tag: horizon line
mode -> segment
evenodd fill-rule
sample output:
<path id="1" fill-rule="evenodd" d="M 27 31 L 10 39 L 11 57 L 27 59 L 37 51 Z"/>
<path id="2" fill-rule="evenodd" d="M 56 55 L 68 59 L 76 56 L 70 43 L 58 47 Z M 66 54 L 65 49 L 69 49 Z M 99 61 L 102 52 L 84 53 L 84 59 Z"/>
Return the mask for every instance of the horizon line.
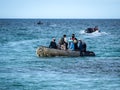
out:
<path id="1" fill-rule="evenodd" d="M 120 19 L 120 18 L 24 18 L 18 17 L 20 18 L 13 17 L 15 18 L 0 18 L 1 19 Z"/>

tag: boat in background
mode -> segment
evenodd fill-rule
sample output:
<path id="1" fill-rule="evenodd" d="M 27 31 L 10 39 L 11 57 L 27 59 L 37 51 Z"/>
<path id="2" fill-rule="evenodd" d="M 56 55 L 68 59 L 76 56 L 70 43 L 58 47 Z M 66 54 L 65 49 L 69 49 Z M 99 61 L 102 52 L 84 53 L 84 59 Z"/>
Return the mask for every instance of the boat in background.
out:
<path id="1" fill-rule="evenodd" d="M 36 23 L 39 25 L 41 25 L 44 24 L 40 21 Z"/>
<path id="2" fill-rule="evenodd" d="M 98 31 L 96 32 L 100 32 L 98 28 L 98 26 L 93 27 L 95 28 L 87 28 L 85 31 L 85 33 L 92 33 Z"/>

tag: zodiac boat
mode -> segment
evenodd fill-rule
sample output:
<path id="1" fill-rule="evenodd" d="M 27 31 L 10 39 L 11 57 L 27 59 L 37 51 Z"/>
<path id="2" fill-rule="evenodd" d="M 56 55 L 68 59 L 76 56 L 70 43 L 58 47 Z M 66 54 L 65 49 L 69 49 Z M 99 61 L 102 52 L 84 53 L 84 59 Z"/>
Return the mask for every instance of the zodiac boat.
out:
<path id="1" fill-rule="evenodd" d="M 80 51 L 64 50 L 56 49 L 50 48 L 43 46 L 41 46 L 37 48 L 36 53 L 38 57 L 46 57 L 59 56 L 64 56 L 77 57 L 81 56 L 80 53 Z M 95 56 L 95 53 L 91 51 L 85 51 L 87 52 L 82 52 L 82 56 Z"/>

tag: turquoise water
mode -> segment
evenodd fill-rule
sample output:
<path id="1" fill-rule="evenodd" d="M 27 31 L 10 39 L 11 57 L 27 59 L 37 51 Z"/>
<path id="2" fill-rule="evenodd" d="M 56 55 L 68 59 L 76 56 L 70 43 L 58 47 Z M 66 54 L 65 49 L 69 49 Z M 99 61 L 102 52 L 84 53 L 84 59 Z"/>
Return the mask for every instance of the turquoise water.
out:
<path id="1" fill-rule="evenodd" d="M 0 75 L 0 90 L 120 90 L 120 34 L 120 19 L 42 19 L 43 25 L 39 25 L 35 24 L 40 20 L 38 19 L 0 19 Z M 61 38 L 63 34 L 66 34 L 68 39 L 71 37 L 72 33 L 75 33 L 76 37 L 83 40 L 87 43 L 87 50 L 95 52 L 96 56 L 94 57 L 50 57 L 38 58 L 36 55 L 36 49 L 41 45 L 48 46 L 53 36 L 55 37 L 58 43 L 59 38 Z M 91 34 L 87 34 L 83 32 L 85 28 L 97 26 L 98 25 L 101 31 L 100 33 L 96 32 Z"/>

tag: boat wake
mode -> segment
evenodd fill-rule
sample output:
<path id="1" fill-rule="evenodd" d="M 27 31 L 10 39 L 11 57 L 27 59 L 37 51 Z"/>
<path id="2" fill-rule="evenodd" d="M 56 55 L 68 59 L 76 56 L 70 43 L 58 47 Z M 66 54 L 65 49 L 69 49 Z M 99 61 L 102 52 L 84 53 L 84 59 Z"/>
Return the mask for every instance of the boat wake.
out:
<path id="1" fill-rule="evenodd" d="M 57 24 L 50 24 L 52 25 L 48 25 L 51 27 L 57 27 Z"/>
<path id="2" fill-rule="evenodd" d="M 5 47 L 5 48 L 11 49 L 18 52 L 29 52 L 27 51 L 31 52 L 29 51 L 34 51 L 37 47 L 41 45 L 41 44 L 45 45 L 47 44 L 43 41 L 46 39 L 40 39 L 42 40 L 37 39 L 33 39 L 31 40 L 24 40 L 18 41 L 8 42 Z M 8 47 L 6 47 L 6 46 L 7 46 Z"/>
<path id="3" fill-rule="evenodd" d="M 87 33 L 83 30 L 82 29 L 79 33 L 81 34 L 79 35 L 85 35 L 86 36 L 93 37 L 105 35 L 109 35 L 107 34 L 109 33 L 96 31 L 92 33 Z"/>

